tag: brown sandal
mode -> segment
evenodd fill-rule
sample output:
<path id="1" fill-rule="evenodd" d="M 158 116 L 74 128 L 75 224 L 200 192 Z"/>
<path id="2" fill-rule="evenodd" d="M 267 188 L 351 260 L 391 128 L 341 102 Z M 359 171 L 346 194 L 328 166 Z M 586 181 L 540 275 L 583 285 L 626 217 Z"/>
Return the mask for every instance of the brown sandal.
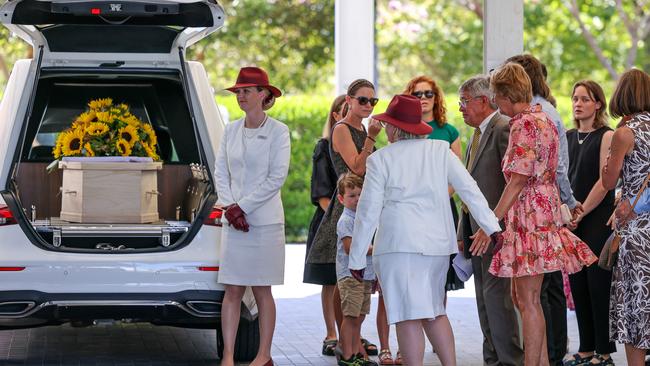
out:
<path id="1" fill-rule="evenodd" d="M 388 349 L 382 349 L 379 353 L 378 357 L 379 365 L 393 365 L 395 364 L 390 350 Z"/>
<path id="2" fill-rule="evenodd" d="M 396 358 L 394 360 L 394 365 L 403 365 L 402 359 L 401 356 L 400 351 L 398 350 Z"/>

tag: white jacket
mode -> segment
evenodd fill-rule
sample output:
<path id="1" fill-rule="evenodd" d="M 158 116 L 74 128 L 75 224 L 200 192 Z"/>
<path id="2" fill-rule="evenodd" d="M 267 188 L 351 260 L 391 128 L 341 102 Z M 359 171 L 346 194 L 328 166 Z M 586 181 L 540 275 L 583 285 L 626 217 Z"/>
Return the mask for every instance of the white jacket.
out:
<path id="1" fill-rule="evenodd" d="M 501 230 L 498 221 L 474 180 L 459 159 L 452 153 L 447 142 L 438 140 L 419 139 L 415 140 L 401 140 L 375 152 L 367 159 L 365 180 L 357 210 L 349 260 L 349 269 L 363 269 L 366 265 L 366 254 L 374 233 L 378 229 L 374 244 L 373 255 L 398 252 L 405 253 L 417 253 L 425 255 L 449 255 L 457 252 L 457 242 L 453 219 L 449 205 L 448 184 L 452 186 L 469 208 L 474 218 L 487 234 Z"/>
<path id="2" fill-rule="evenodd" d="M 236 202 L 244 212 L 249 225 L 257 225 L 284 224 L 284 214 L 280 191 L 288 173 L 290 158 L 290 139 L 288 126 L 274 119 L 269 117 L 264 126 L 257 130 L 249 130 L 248 134 L 255 137 L 247 139 L 247 145 L 243 143 L 244 139 L 243 132 L 244 120 L 243 118 L 226 125 L 224 136 L 221 142 L 215 165 L 215 180 L 219 203 L 226 206 Z M 244 152 L 248 158 L 244 160 Z"/>

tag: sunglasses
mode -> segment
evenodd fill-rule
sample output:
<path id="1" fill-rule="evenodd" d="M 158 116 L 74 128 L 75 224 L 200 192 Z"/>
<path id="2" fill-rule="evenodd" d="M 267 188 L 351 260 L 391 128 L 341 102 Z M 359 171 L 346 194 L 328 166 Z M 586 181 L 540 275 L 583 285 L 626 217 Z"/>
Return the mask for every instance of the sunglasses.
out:
<path id="1" fill-rule="evenodd" d="M 361 105 L 365 105 L 369 103 L 370 103 L 371 106 L 375 106 L 378 103 L 379 99 L 377 98 L 368 98 L 364 96 L 360 96 L 358 97 L 354 96 L 350 96 L 351 98 L 356 99 L 359 103 Z"/>
<path id="2" fill-rule="evenodd" d="M 433 98 L 435 95 L 434 91 L 430 90 L 425 90 L 427 91 L 418 91 L 411 93 L 411 95 L 419 99 L 422 99 L 423 96 L 429 99 Z"/>

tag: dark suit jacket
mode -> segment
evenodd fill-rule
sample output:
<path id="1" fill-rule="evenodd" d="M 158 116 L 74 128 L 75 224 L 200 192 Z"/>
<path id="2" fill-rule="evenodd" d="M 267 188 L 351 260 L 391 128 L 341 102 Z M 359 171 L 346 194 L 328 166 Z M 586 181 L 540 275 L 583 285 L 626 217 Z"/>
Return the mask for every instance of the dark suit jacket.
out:
<path id="1" fill-rule="evenodd" d="M 486 129 L 481 138 L 477 153 L 472 165 L 468 170 L 477 183 L 479 188 L 485 197 L 490 208 L 494 210 L 505 187 L 505 179 L 502 172 L 501 163 L 508 147 L 509 133 L 509 118 L 501 114 L 498 111 L 491 119 Z M 469 253 L 469 237 L 480 228 L 470 213 L 468 216 L 461 212 L 457 239 L 465 243 L 465 254 Z M 469 146 L 465 155 L 465 164 L 467 165 L 469 155 Z M 471 233 L 466 232 L 469 227 L 471 227 Z M 469 224 L 465 221 L 469 216 Z M 491 247 L 487 249 L 491 252 Z"/>

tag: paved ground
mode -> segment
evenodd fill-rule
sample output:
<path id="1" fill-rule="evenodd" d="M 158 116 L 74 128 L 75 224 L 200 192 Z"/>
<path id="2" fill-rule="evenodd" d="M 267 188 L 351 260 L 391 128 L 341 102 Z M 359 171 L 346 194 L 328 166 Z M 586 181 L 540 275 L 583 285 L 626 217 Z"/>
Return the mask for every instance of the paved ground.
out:
<path id="1" fill-rule="evenodd" d="M 30 330 L 0 331 L 0 365 L 55 365 L 59 366 L 122 365 L 161 365 L 169 366 L 192 365 L 217 365 L 215 331 L 191 330 L 167 327 L 155 327 L 144 324 L 121 324 L 117 323 L 77 329 L 68 326 L 39 328 Z M 334 357 L 320 356 L 321 342 L 325 334 L 320 313 L 319 287 L 302 284 L 302 263 L 304 256 L 304 245 L 288 245 L 287 250 L 286 285 L 274 288 L 278 306 L 278 320 L 272 356 L 278 365 L 335 365 Z M 448 310 L 455 336 L 459 366 L 478 366 L 482 365 L 481 352 L 482 335 L 479 327 L 471 280 L 467 289 L 450 293 Z M 374 324 L 376 305 L 374 300 L 372 312 L 363 328 L 363 335 L 373 341 L 378 341 Z M 569 312 L 570 351 L 575 352 L 578 345 L 578 337 L 574 314 Z M 425 361 L 427 365 L 440 365 L 429 345 Z M 622 347 L 618 346 L 621 351 L 613 356 L 617 365 L 626 365 Z M 391 346 L 394 351 L 397 345 L 393 327 L 391 337 Z"/>

